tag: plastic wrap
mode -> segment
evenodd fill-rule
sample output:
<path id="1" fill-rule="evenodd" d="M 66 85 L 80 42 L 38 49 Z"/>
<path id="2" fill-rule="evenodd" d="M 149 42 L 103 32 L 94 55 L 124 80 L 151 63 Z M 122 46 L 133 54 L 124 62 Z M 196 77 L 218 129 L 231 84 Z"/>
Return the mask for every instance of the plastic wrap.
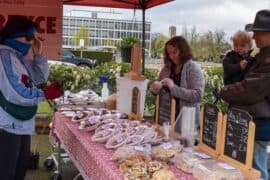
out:
<path id="1" fill-rule="evenodd" d="M 151 145 L 147 144 L 146 144 L 142 146 L 124 146 L 117 149 L 114 153 L 112 157 L 112 160 L 116 161 L 120 163 L 131 157 L 138 156 L 146 156 L 150 159 L 151 159 L 151 155 L 150 157 L 151 151 Z"/>
<path id="2" fill-rule="evenodd" d="M 215 161 L 210 161 L 199 164 L 196 164 L 193 169 L 193 175 L 195 179 L 204 180 L 242 180 L 244 179 L 242 174 L 239 170 L 234 168 L 227 164 L 221 162 Z"/>
<path id="3" fill-rule="evenodd" d="M 194 166 L 198 164 L 205 163 L 203 162 L 211 161 L 211 159 L 204 159 L 193 154 L 194 153 L 180 152 L 182 153 L 177 153 L 174 157 L 172 161 L 178 169 L 180 169 L 185 172 L 188 173 L 192 173 L 193 171 Z"/>
<path id="4" fill-rule="evenodd" d="M 152 148 L 152 157 L 155 159 L 163 161 L 169 161 L 176 153 L 181 152 L 182 148 L 182 147 L 178 141 L 178 143 L 174 142 L 166 142 Z"/>

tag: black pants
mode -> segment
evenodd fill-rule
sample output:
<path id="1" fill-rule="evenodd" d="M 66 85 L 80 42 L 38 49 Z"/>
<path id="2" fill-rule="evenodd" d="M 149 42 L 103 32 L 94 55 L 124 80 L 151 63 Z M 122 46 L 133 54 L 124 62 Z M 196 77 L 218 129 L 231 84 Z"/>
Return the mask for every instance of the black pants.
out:
<path id="1" fill-rule="evenodd" d="M 17 135 L 9 133 L 0 129 L 0 179 L 3 180 L 23 180 L 25 176 L 28 165 L 30 154 L 30 135 Z"/>

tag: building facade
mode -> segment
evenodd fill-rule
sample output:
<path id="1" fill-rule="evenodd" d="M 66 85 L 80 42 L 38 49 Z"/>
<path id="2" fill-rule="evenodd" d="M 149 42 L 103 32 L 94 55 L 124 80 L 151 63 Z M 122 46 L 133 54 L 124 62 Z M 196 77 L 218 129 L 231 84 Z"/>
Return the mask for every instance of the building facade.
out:
<path id="1" fill-rule="evenodd" d="M 83 25 L 88 30 L 90 37 L 90 46 L 84 48 L 89 48 L 107 46 L 116 46 L 120 44 L 123 37 L 133 37 L 142 40 L 142 21 L 130 20 L 121 20 L 120 17 L 121 14 L 113 12 L 80 11 L 72 11 L 69 15 L 65 15 L 63 19 L 63 48 L 79 48 L 79 46 L 74 44 L 72 39 Z M 151 22 L 146 22 L 146 32 L 145 37 L 146 41 L 146 48 L 149 52 L 151 44 Z"/>
<path id="2" fill-rule="evenodd" d="M 170 26 L 169 29 L 169 37 L 171 38 L 175 36 L 176 36 L 176 27 L 174 26 Z"/>

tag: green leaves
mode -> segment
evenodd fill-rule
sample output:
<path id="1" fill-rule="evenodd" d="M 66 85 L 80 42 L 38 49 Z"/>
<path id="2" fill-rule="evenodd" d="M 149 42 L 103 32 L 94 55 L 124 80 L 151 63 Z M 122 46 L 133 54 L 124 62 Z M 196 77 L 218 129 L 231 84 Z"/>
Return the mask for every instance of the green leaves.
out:
<path id="1" fill-rule="evenodd" d="M 131 37 L 124 37 L 123 39 L 122 37 L 121 47 L 125 48 L 130 47 L 131 47 L 135 44 L 140 44 L 140 43 L 139 39 Z"/>

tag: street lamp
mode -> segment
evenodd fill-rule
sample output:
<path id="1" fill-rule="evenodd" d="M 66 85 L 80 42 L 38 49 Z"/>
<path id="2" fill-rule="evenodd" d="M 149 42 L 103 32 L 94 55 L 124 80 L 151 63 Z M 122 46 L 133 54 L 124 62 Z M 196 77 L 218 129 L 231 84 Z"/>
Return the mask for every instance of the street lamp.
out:
<path id="1" fill-rule="evenodd" d="M 82 59 L 82 50 L 84 47 L 84 39 L 80 39 L 79 41 L 79 45 L 81 50 L 80 56 Z"/>

